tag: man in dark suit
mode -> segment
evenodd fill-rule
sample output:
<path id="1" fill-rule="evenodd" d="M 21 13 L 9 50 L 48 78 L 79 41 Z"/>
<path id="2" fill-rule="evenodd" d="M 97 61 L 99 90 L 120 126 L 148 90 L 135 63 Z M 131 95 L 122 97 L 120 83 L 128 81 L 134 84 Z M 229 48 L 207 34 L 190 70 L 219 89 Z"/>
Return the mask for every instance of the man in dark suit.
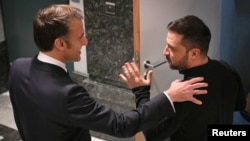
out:
<path id="1" fill-rule="evenodd" d="M 196 78 L 186 82 L 174 81 L 169 89 L 157 96 L 149 102 L 138 108 L 124 113 L 117 113 L 108 107 L 97 103 L 82 86 L 76 83 L 68 76 L 65 63 L 80 60 L 81 47 L 87 45 L 87 40 L 85 36 L 82 21 L 82 11 L 74 7 L 67 5 L 52 5 L 39 11 L 35 17 L 33 22 L 34 36 L 35 43 L 40 51 L 34 58 L 19 58 L 12 63 L 9 79 L 9 91 L 14 113 L 15 121 L 19 132 L 23 141 L 91 141 L 89 130 L 92 130 L 119 137 L 128 137 L 132 136 L 143 129 L 149 128 L 157 122 L 174 115 L 175 113 L 172 102 L 191 101 L 197 104 L 201 104 L 201 102 L 193 97 L 193 93 L 200 94 L 205 94 L 207 90 L 202 90 L 196 91 L 195 89 L 202 87 L 206 87 L 207 83 L 202 83 L 203 78 Z M 137 73 L 131 74 L 129 71 L 131 65 L 136 65 L 133 63 L 126 63 L 123 68 L 125 73 L 120 75 L 121 79 L 131 88 L 136 95 L 144 96 L 143 89 L 147 89 L 147 86 L 143 86 L 147 81 L 140 74 L 139 70 L 133 70 Z"/>

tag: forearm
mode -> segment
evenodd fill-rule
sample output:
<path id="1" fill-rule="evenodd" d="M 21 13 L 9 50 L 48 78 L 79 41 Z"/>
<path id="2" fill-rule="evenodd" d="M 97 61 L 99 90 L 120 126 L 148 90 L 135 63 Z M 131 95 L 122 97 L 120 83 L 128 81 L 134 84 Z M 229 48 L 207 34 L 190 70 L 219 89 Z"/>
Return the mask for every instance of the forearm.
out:
<path id="1" fill-rule="evenodd" d="M 142 87 L 137 87 L 132 89 L 132 91 L 135 95 L 135 99 L 136 107 L 138 107 L 147 102 L 150 100 L 150 86 L 140 86 Z"/>

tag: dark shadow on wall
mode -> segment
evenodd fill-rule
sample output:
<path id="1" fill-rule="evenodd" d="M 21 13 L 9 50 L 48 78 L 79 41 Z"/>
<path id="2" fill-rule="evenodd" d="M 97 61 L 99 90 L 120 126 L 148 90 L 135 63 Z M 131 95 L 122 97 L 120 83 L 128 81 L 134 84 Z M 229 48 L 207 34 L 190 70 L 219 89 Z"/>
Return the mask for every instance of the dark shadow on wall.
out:
<path id="1" fill-rule="evenodd" d="M 7 47 L 6 41 L 2 41 L 1 43 L 0 41 L 0 94 L 1 94 L 6 91 L 8 90 L 8 83 L 9 67 L 9 61 Z"/>
<path id="2" fill-rule="evenodd" d="M 250 20 L 250 8 L 249 10 L 250 1 L 248 0 L 222 0 L 222 4 L 221 27 L 221 48 L 220 53 L 221 59 L 225 60 L 226 61 L 233 66 L 234 66 L 241 76 L 245 91 L 246 95 L 250 90 L 250 55 Z"/>
<path id="3" fill-rule="evenodd" d="M 1 2 L 3 10 L 3 15 L 4 29 L 6 37 L 6 41 L 8 45 L 9 59 L 10 63 L 11 62 L 20 57 L 33 57 L 37 52 L 38 54 L 38 50 L 33 40 L 33 28 L 32 21 L 33 23 L 33 18 L 39 9 L 43 8 L 51 4 L 69 4 L 69 0 L 38 0 L 40 1 L 34 0 L 1 0 L 0 2 Z M 73 69 L 73 63 L 69 63 L 71 64 L 67 64 L 67 68 L 71 73 Z"/>

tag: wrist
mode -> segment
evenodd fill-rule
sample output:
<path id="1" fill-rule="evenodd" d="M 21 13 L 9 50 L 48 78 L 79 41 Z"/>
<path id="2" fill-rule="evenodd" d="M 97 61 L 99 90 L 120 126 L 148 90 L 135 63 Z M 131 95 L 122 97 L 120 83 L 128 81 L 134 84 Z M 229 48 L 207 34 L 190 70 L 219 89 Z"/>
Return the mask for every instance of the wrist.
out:
<path id="1" fill-rule="evenodd" d="M 164 91 L 164 93 L 172 102 L 176 102 L 175 99 L 174 95 L 168 90 Z"/>
<path id="2" fill-rule="evenodd" d="M 162 92 L 164 93 L 164 94 L 169 100 L 175 112 L 174 104 L 173 106 L 173 101 L 169 95 L 167 91 Z"/>

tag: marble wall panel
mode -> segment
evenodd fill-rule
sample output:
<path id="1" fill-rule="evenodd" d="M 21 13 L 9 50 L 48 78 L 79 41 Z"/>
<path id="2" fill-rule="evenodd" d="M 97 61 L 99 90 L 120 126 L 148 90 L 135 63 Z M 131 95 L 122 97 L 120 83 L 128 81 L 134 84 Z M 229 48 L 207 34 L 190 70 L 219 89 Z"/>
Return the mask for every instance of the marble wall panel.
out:
<path id="1" fill-rule="evenodd" d="M 87 54 L 87 60 L 88 72 L 91 79 L 101 82 L 106 83 L 113 85 L 124 86 L 118 76 L 121 71 L 121 66 L 126 62 L 132 60 L 133 54 L 133 23 L 132 0 L 115 0 L 111 1 L 99 0 L 85 0 L 84 5 L 85 23 L 86 35 L 88 39 Z M 115 14 L 109 14 L 105 12 L 105 5 L 106 1 L 115 5 Z"/>

